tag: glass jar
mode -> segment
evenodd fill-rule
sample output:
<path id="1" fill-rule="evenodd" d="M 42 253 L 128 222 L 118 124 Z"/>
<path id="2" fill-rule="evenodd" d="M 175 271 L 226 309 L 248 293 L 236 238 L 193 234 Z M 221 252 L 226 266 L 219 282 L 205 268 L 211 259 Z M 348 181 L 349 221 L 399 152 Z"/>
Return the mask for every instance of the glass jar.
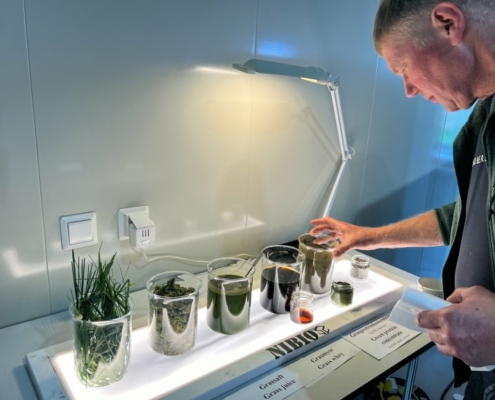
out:
<path id="1" fill-rule="evenodd" d="M 324 294 L 330 292 L 331 288 L 331 280 L 334 268 L 334 262 L 333 251 L 339 242 L 335 239 L 321 245 L 313 243 L 315 236 L 308 234 L 304 234 L 298 237 L 299 249 L 306 257 L 303 270 L 301 282 L 301 289 L 307 291 L 317 294 Z"/>
<path id="2" fill-rule="evenodd" d="M 341 307 L 345 307 L 351 305 L 353 300 L 354 285 L 350 280 L 344 279 L 334 279 L 332 283 L 331 296 L 331 300 L 334 305 Z"/>
<path id="3" fill-rule="evenodd" d="M 368 273 L 370 266 L 370 261 L 368 257 L 363 255 L 353 255 L 351 261 L 351 268 L 350 272 L 351 276 L 357 279 L 365 279 L 368 277 Z"/>
<path id="4" fill-rule="evenodd" d="M 170 356 L 182 354 L 192 349 L 195 344 L 197 332 L 199 292 L 202 284 L 201 280 L 191 273 L 180 271 L 168 271 L 156 275 L 149 279 L 146 285 L 148 293 L 148 332 L 149 344 L 154 351 L 161 354 Z"/>
<path id="5" fill-rule="evenodd" d="M 131 316 L 134 305 L 133 299 L 129 298 L 129 312 L 118 318 L 105 321 L 92 321 L 80 319 L 72 305 L 69 309 L 72 321 L 74 359 L 76 374 L 81 383 L 88 387 L 103 387 L 111 385 L 121 380 L 124 376 L 127 370 L 130 359 L 131 339 L 132 326 L 131 321 Z"/>
<path id="6" fill-rule="evenodd" d="M 216 332 L 229 335 L 243 331 L 249 327 L 250 319 L 251 294 L 253 277 L 255 270 L 250 262 L 242 259 L 225 257 L 213 260 L 207 265 L 208 278 L 207 301 L 207 323 L 210 328 Z"/>
<path id="7" fill-rule="evenodd" d="M 314 316 L 314 294 L 306 291 L 296 291 L 292 296 L 290 306 L 290 317 L 293 322 L 300 324 L 305 324 L 313 322 Z"/>
<path id="8" fill-rule="evenodd" d="M 261 261 L 262 269 L 261 274 L 260 303 L 262 307 L 271 312 L 277 314 L 284 314 L 290 312 L 290 301 L 293 293 L 299 289 L 301 273 L 305 256 L 303 253 L 294 247 L 277 245 L 264 248 L 261 253 Z"/>

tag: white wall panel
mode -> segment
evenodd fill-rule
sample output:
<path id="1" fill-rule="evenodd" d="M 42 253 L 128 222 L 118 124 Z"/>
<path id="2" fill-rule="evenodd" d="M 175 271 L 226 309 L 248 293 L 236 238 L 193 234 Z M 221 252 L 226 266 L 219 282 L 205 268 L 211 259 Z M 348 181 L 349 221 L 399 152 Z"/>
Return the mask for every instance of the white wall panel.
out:
<path id="1" fill-rule="evenodd" d="M 331 214 L 348 221 L 374 225 L 386 223 L 419 210 L 438 199 L 434 177 L 437 170 L 444 113 L 434 106 L 405 98 L 400 80 L 391 76 L 373 48 L 371 34 L 377 0 L 323 1 L 249 1 L 244 2 L 185 0 L 180 2 L 115 0 L 99 1 L 25 0 L 25 11 L 21 1 L 7 0 L 0 5 L 2 63 L 0 67 L 0 166 L 0 177 L 3 228 L 0 243 L 0 327 L 67 308 L 70 285 L 70 254 L 60 248 L 59 216 L 95 211 L 103 258 L 118 252 L 118 261 L 140 289 L 151 275 L 166 269 L 203 270 L 205 265 L 161 259 L 148 265 L 141 254 L 117 239 L 117 209 L 147 204 L 156 227 L 156 245 L 146 251 L 151 254 L 165 254 L 203 260 L 246 252 L 257 253 L 263 246 L 292 240 L 309 228 L 309 220 L 317 216 L 327 187 L 334 177 L 340 155 L 330 96 L 324 87 L 285 77 L 242 74 L 231 67 L 253 57 L 325 69 L 340 78 L 342 107 L 349 143 L 357 152 L 349 164 Z M 79 256 L 96 255 L 98 246 L 76 250 Z M 417 253 L 403 268 L 417 269 L 421 258 Z M 12 312 L 8 302 L 16 301 L 21 307 Z M 382 257 L 403 257 L 399 251 Z"/>
<path id="2" fill-rule="evenodd" d="M 21 1 L 8 0 L 0 2 L 0 52 L 2 59 L 0 66 L 0 203 L 1 211 L 0 228 L 0 326 L 7 326 L 50 313 L 48 281 L 45 256 L 40 189 L 39 185 L 37 151 L 31 100 L 28 57 L 25 33 L 23 5 Z"/>
<path id="3" fill-rule="evenodd" d="M 156 224 L 156 244 L 148 252 L 169 253 L 191 258 L 210 259 L 228 252 L 243 252 L 246 219 L 250 107 L 236 94 L 246 82 L 230 67 L 233 62 L 252 49 L 255 20 L 255 3 L 241 5 L 226 1 L 142 2 L 105 1 L 69 2 L 52 0 L 47 2 L 27 1 L 28 30 L 32 59 L 33 92 L 40 157 L 41 184 L 45 205 L 44 209 L 53 309 L 60 310 L 67 306 L 66 295 L 70 285 L 69 253 L 61 251 L 58 219 L 62 215 L 93 211 L 97 214 L 98 230 L 106 257 L 118 250 L 123 269 L 131 261 L 142 267 L 143 260 L 129 248 L 128 242 L 119 243 L 117 236 L 117 209 L 137 205 L 149 205 L 151 218 Z M 140 269 L 130 266 L 129 275 L 139 288 L 155 273 L 168 267 L 161 261 Z M 76 252 L 95 254 L 98 246 Z"/>
<path id="4" fill-rule="evenodd" d="M 251 179 L 250 212 L 258 220 L 266 221 L 266 229 L 248 231 L 248 242 L 251 248 L 292 240 L 309 228 L 309 221 L 317 216 L 327 188 L 335 176 L 340 153 L 331 100 L 326 88 L 285 77 L 256 75 L 254 82 L 253 133 L 253 164 L 266 166 L 258 180 Z M 355 1 L 348 3 L 319 1 L 303 2 L 292 2 L 290 8 L 283 0 L 259 3 L 256 49 L 256 57 L 295 65 L 320 67 L 341 79 L 340 95 L 349 144 L 356 149 L 356 156 L 349 164 L 338 196 L 331 214 L 346 219 L 354 214 L 359 203 L 360 185 L 373 97 L 375 68 L 377 56 L 371 44 L 370 35 L 375 6 L 374 2 Z M 352 7 L 357 7 L 363 12 L 355 14 Z"/>
<path id="5" fill-rule="evenodd" d="M 434 188 L 439 182 L 437 172 L 441 152 L 446 113 L 442 106 L 426 102 L 421 96 L 410 98 L 405 97 L 402 79 L 389 71 L 384 60 L 380 58 L 379 63 L 375 101 L 363 186 L 363 200 L 360 209 L 358 224 L 370 226 L 379 226 L 399 221 L 429 210 L 435 206 L 432 202 Z M 386 249 L 370 252 L 373 256 L 416 274 L 422 275 L 421 266 L 424 248 L 410 248 L 396 250 Z M 456 196 L 449 196 L 447 192 L 443 192 L 443 199 L 437 198 L 436 206 L 453 201 Z M 443 262 L 437 259 L 435 267 L 430 266 L 430 274 L 432 269 L 441 270 Z M 444 180 L 442 184 L 455 184 L 455 179 Z M 442 255 L 446 249 L 440 249 Z"/>

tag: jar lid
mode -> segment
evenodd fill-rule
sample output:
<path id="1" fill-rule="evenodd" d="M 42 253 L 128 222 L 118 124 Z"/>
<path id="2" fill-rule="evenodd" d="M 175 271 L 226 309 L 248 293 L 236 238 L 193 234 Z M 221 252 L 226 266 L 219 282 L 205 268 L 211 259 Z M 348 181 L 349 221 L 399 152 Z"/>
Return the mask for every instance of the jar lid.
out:
<path id="1" fill-rule="evenodd" d="M 351 262 L 354 267 L 359 268 L 365 269 L 370 267 L 370 261 L 368 257 L 363 255 L 354 255 L 353 257 L 352 255 L 352 260 Z"/>
<path id="2" fill-rule="evenodd" d="M 340 278 L 337 278 L 332 281 L 332 287 L 336 290 L 345 292 L 352 291 L 354 287 L 353 283 L 349 280 Z"/>

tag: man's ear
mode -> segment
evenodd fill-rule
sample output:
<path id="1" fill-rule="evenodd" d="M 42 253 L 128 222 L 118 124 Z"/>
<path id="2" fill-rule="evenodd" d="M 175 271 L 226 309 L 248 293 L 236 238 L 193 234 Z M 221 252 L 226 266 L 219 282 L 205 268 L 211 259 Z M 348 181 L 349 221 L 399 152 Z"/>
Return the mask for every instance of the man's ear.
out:
<path id="1" fill-rule="evenodd" d="M 465 20 L 464 15 L 460 9 L 452 3 L 443 2 L 434 7 L 431 13 L 431 18 L 432 26 L 437 35 L 448 40 L 454 47 L 462 41 L 465 27 Z"/>

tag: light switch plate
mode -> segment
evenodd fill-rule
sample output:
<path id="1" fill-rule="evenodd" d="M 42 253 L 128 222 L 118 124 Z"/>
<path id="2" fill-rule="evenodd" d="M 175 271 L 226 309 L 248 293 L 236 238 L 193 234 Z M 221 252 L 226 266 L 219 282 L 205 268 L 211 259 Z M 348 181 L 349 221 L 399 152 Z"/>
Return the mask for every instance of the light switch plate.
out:
<path id="1" fill-rule="evenodd" d="M 96 224 L 96 215 L 94 212 L 84 213 L 60 217 L 61 241 L 63 250 L 66 251 L 77 248 L 85 247 L 94 245 L 98 243 Z"/>

